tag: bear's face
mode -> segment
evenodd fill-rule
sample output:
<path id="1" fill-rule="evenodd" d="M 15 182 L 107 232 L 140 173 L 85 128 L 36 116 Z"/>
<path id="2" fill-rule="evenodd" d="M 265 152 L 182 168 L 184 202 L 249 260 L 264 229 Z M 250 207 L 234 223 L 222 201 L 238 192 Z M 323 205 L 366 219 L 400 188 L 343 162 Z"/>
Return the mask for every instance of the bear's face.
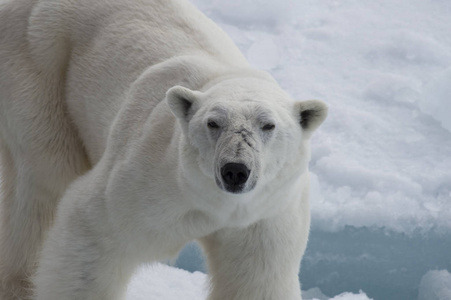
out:
<path id="1" fill-rule="evenodd" d="M 189 145 L 195 149 L 197 154 L 197 164 L 205 175 L 213 180 L 220 189 L 229 193 L 238 194 L 249 192 L 258 186 L 263 186 L 272 181 L 286 169 L 306 169 L 309 158 L 308 152 L 303 146 L 313 130 L 317 128 L 327 115 L 327 109 L 324 104 L 318 101 L 294 102 L 272 82 L 256 79 L 240 78 L 221 82 L 211 87 L 204 92 L 193 91 L 179 86 L 171 88 L 167 94 L 168 104 L 179 121 Z"/>

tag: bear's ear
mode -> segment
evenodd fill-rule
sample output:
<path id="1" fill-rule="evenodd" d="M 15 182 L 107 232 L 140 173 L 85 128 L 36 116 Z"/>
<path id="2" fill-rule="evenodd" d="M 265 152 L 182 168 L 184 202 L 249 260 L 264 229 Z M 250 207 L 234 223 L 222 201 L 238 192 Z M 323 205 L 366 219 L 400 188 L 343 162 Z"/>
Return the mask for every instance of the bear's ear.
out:
<path id="1" fill-rule="evenodd" d="M 319 127 L 323 122 L 327 116 L 328 112 L 328 108 L 324 102 L 317 100 L 310 100 L 306 101 L 296 102 L 296 112 L 298 115 L 300 125 L 303 130 L 309 135 Z"/>
<path id="2" fill-rule="evenodd" d="M 193 91 L 187 88 L 180 86 L 174 86 L 167 91 L 166 95 L 166 99 L 169 107 L 173 113 L 178 119 L 188 122 L 194 114 L 198 107 L 198 92 Z"/>

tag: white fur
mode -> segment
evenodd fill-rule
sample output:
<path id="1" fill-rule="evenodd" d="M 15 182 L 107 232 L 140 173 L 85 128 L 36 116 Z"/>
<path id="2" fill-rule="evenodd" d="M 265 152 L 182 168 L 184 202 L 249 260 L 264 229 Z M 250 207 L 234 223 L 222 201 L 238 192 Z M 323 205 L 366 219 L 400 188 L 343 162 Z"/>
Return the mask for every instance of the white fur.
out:
<path id="1" fill-rule="evenodd" d="M 122 299 L 128 281 L 138 265 L 175 256 L 186 242 L 196 239 L 201 242 L 208 257 L 211 279 L 210 300 L 249 299 L 301 300 L 297 273 L 307 240 L 309 228 L 308 180 L 309 138 L 328 113 L 325 105 L 318 101 L 296 102 L 283 92 L 269 75 L 251 68 L 233 43 L 219 28 L 187 2 L 171 0 L 12 0 L 0 5 L 0 147 L 2 162 L 2 207 L 0 261 L 0 300 L 23 299 L 32 295 L 36 300 Z M 238 192 L 229 192 L 220 169 L 227 162 L 238 162 L 250 168 L 249 178 Z"/>

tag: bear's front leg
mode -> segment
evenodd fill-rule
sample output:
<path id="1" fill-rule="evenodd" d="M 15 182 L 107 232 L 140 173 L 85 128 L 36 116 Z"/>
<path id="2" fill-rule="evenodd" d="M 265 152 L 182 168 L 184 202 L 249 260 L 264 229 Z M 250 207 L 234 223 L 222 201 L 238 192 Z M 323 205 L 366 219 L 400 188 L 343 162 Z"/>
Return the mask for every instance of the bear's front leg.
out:
<path id="1" fill-rule="evenodd" d="M 307 205 L 301 209 L 291 209 L 280 215 L 269 219 L 262 220 L 255 224 L 243 229 L 223 229 L 201 240 L 208 257 L 212 288 L 208 300 L 301 300 L 301 293 L 298 275 L 300 262 L 306 246 L 309 230 L 309 214 Z"/>
<path id="2" fill-rule="evenodd" d="M 131 263 L 130 256 L 124 251 L 125 245 L 121 240 L 116 238 L 106 214 L 107 209 L 103 204 L 101 197 L 94 194 L 84 199 L 83 196 L 92 192 L 86 181 L 90 180 L 94 182 L 89 176 L 75 184 L 72 191 L 68 193 L 62 201 L 54 226 L 50 231 L 44 244 L 38 268 L 34 279 L 35 291 L 34 300 L 120 300 L 124 299 L 127 285 L 135 266 Z"/>

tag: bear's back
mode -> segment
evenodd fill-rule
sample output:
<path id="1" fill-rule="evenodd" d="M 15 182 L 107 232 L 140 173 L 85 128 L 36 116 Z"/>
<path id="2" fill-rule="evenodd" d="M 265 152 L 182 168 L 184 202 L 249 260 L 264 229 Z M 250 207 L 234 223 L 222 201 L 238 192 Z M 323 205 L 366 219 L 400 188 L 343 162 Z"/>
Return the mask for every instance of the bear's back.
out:
<path id="1" fill-rule="evenodd" d="M 103 149 L 113 121 L 124 101 L 132 84 L 146 69 L 175 57 L 190 56 L 204 57 L 234 68 L 248 67 L 248 63 L 229 37 L 216 25 L 187 1 L 178 0 L 38 0 L 31 15 L 28 35 L 32 56 L 40 67 L 47 73 L 59 72 L 66 81 L 66 101 L 69 112 L 75 123 L 93 161 L 97 161 Z M 164 94 L 160 94 L 158 101 L 164 99 Z M 167 82 L 157 82 L 159 86 Z M 90 151 L 90 144 L 94 150 Z"/>
<path id="2" fill-rule="evenodd" d="M 105 58 L 112 60 L 120 57 L 128 63 L 134 60 L 146 60 L 146 66 L 153 65 L 174 56 L 200 53 L 214 57 L 229 64 L 239 66 L 247 65 L 245 58 L 227 35 L 216 24 L 206 17 L 186 0 L 40 0 L 35 5 L 31 15 L 28 36 L 31 51 L 37 63 L 46 67 L 54 66 L 55 62 L 64 63 L 70 58 L 69 53 L 73 56 L 81 55 L 96 47 L 106 51 Z"/>

